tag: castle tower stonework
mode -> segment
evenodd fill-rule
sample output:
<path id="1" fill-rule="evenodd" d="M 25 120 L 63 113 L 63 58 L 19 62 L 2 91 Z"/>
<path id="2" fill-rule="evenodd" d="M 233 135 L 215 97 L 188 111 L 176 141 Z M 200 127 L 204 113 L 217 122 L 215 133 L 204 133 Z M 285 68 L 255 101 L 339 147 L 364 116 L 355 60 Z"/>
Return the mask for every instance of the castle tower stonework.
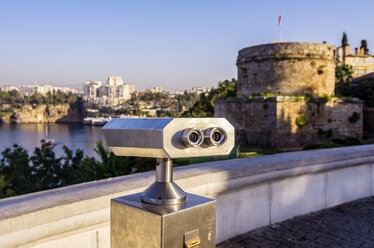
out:
<path id="1" fill-rule="evenodd" d="M 238 88 L 237 92 L 238 96 L 249 96 L 260 92 L 271 93 L 278 95 L 285 95 L 306 94 L 321 95 L 326 94 L 331 95 L 334 93 L 335 81 L 335 46 L 326 44 L 294 42 L 296 43 L 278 43 L 261 45 L 245 48 L 239 51 L 239 55 L 237 60 L 238 76 Z"/>
<path id="2" fill-rule="evenodd" d="M 297 148 L 311 143 L 328 142 L 333 138 L 344 138 L 350 136 L 362 139 L 362 102 L 357 99 L 345 99 L 333 97 L 335 85 L 335 46 L 326 44 L 294 42 L 296 43 L 278 43 L 253 46 L 240 50 L 237 61 L 238 73 L 237 99 L 215 100 L 215 117 L 225 117 L 234 125 L 237 132 L 237 142 L 246 143 L 253 146 L 279 148 Z"/>

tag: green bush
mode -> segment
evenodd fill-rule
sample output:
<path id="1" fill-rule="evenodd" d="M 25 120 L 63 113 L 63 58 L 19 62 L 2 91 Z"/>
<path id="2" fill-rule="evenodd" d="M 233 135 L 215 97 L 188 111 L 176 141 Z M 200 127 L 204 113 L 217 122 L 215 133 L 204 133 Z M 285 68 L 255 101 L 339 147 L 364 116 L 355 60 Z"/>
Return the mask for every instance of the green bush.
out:
<path id="1" fill-rule="evenodd" d="M 358 138 L 349 136 L 350 137 L 343 138 L 345 139 L 335 138 L 331 140 L 331 141 L 337 144 L 342 144 L 340 145 L 347 146 L 360 145 L 362 144 L 360 140 Z"/>
<path id="2" fill-rule="evenodd" d="M 309 144 L 305 146 L 304 146 L 303 150 L 310 150 L 319 149 L 332 148 L 341 147 L 344 145 L 332 143 L 315 143 L 313 144 Z"/>
<path id="3" fill-rule="evenodd" d="M 360 114 L 358 112 L 354 112 L 351 116 L 348 117 L 349 122 L 352 123 L 356 123 L 359 119 L 360 121 Z"/>
<path id="4" fill-rule="evenodd" d="M 335 139 L 330 140 L 336 144 L 345 145 L 345 141 L 343 139 L 337 138 L 333 138 Z"/>
<path id="5" fill-rule="evenodd" d="M 326 132 L 326 138 L 328 138 L 328 139 L 332 137 L 333 133 L 333 130 L 332 129 L 328 129 Z"/>
<path id="6" fill-rule="evenodd" d="M 354 137 L 346 137 L 344 140 L 345 146 L 361 145 L 362 144 L 360 140 L 358 138 Z"/>
<path id="7" fill-rule="evenodd" d="M 304 115 L 303 115 L 301 116 L 300 116 L 296 118 L 296 122 L 297 126 L 302 127 L 306 124 L 306 119 Z"/>
<path id="8" fill-rule="evenodd" d="M 327 102 L 332 98 L 327 94 L 323 94 L 320 98 L 322 101 Z"/>
<path id="9" fill-rule="evenodd" d="M 90 181 L 129 174 L 135 169 L 139 170 L 154 169 L 155 160 L 153 163 L 143 163 L 146 164 L 151 164 L 153 168 L 140 168 L 140 164 L 138 158 L 130 157 L 118 157 L 105 149 L 99 141 L 95 150 L 99 156 L 101 161 L 85 156 L 83 151 L 79 149 L 73 151 L 64 146 L 64 154 L 60 157 L 56 157 L 55 152 L 52 150 L 42 141 L 42 146 L 35 148 L 33 154 L 29 156 L 28 152 L 23 148 L 15 144 L 12 148 L 7 148 L 1 153 L 0 166 L 0 198 L 8 197 L 23 194 L 75 184 Z"/>

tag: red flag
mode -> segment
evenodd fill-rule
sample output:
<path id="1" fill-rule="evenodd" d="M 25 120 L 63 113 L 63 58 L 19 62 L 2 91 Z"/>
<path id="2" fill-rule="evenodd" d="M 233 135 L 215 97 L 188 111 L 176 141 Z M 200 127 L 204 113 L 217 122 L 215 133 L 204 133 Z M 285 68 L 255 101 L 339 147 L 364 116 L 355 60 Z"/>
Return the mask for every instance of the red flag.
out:
<path id="1" fill-rule="evenodd" d="M 282 14 L 281 11 L 279 17 L 278 26 L 282 25 L 281 24 L 282 18 Z"/>

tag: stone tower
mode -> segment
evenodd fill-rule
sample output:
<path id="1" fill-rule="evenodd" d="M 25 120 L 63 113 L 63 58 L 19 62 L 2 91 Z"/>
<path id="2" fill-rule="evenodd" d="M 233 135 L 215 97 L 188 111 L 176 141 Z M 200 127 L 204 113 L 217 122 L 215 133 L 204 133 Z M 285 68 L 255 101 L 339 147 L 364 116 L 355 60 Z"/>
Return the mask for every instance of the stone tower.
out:
<path id="1" fill-rule="evenodd" d="M 335 81 L 335 46 L 326 44 L 297 42 L 295 43 L 277 43 L 254 46 L 240 50 L 237 61 L 238 75 L 238 96 L 249 96 L 260 92 L 271 93 L 278 95 L 285 95 L 306 94 L 321 95 L 326 94 L 331 95 L 334 93 Z"/>
<path id="2" fill-rule="evenodd" d="M 362 138 L 362 102 L 356 99 L 341 99 L 333 97 L 335 85 L 335 46 L 326 44 L 295 42 L 290 43 L 276 43 L 253 46 L 240 50 L 237 61 L 238 74 L 237 99 L 219 100 L 215 101 L 215 117 L 226 117 L 236 128 L 238 141 L 261 147 L 288 148 L 297 148 L 309 143 L 326 142 L 333 138 L 343 138 L 349 136 Z"/>

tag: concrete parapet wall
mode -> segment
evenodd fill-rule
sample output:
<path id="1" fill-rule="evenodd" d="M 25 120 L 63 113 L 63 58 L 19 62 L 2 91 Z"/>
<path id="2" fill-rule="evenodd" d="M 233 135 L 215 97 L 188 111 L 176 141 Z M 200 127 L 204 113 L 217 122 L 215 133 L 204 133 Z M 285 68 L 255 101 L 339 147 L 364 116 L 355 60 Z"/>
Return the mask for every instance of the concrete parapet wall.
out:
<path id="1" fill-rule="evenodd" d="M 330 207 L 374 194 L 374 145 L 361 146 L 277 154 L 262 157 L 238 159 L 207 163 L 175 168 L 175 178 L 177 183 L 188 192 L 215 198 L 217 199 L 217 243 L 258 227 L 282 221 L 295 216 Z M 154 180 L 154 172 L 147 172 L 100 181 L 82 184 L 0 200 L 0 243 L 2 247 L 109 247 L 109 207 L 111 198 L 142 191 Z"/>

